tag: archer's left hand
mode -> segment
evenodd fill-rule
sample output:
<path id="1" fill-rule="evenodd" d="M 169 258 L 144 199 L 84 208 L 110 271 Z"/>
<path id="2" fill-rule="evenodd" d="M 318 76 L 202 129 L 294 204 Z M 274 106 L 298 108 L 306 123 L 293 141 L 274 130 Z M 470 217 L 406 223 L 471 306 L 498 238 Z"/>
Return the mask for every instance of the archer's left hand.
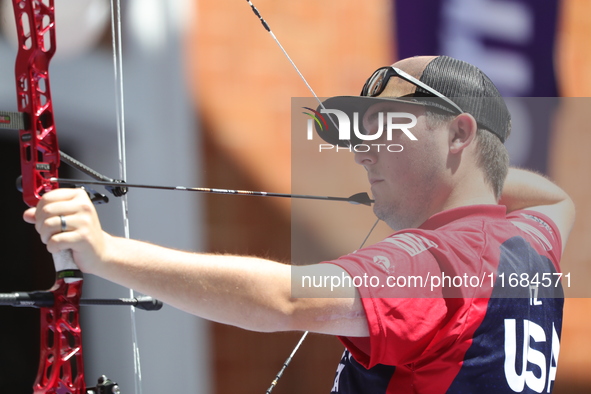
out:
<path id="1" fill-rule="evenodd" d="M 23 217 L 26 222 L 34 224 L 49 252 L 54 253 L 64 250 L 71 249 L 75 262 L 82 271 L 91 272 L 93 267 L 100 263 L 105 253 L 107 242 L 112 237 L 103 231 L 96 211 L 86 192 L 81 189 L 57 189 L 44 194 L 37 207 L 26 210 Z"/>

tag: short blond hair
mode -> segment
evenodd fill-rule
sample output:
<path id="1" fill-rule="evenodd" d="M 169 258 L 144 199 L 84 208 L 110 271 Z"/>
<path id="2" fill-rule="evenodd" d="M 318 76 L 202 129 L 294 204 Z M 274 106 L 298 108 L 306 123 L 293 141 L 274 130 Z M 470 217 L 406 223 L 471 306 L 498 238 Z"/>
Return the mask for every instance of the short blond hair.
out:
<path id="1" fill-rule="evenodd" d="M 503 187 L 509 168 L 509 154 L 506 148 L 499 138 L 491 132 L 486 129 L 479 127 L 477 131 L 475 140 L 477 144 L 479 154 L 477 160 L 478 165 L 483 171 L 485 182 L 492 187 L 496 199 L 499 200 L 502 192 Z M 456 116 L 427 108 L 425 112 L 427 119 L 427 126 L 431 129 L 437 128 L 451 121 Z M 509 136 L 510 132 L 510 125 L 506 135 Z"/>

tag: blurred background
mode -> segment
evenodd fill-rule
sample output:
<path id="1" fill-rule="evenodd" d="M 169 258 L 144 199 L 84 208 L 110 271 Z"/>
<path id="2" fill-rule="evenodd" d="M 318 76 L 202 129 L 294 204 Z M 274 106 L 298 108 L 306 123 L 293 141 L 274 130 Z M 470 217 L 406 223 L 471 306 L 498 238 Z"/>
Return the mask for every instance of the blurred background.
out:
<path id="1" fill-rule="evenodd" d="M 364 0 L 285 1 L 257 0 L 255 4 L 318 96 L 358 94 L 366 78 L 379 67 L 412 55 L 447 54 L 470 62 L 485 70 L 506 97 L 564 98 L 538 101 L 543 108 L 511 103 L 515 129 L 507 143 L 513 163 L 546 173 L 572 196 L 577 206 L 577 220 L 563 259 L 563 269 L 584 285 L 591 281 L 591 202 L 590 107 L 591 71 L 591 2 L 584 0 Z M 125 0 L 122 5 L 124 92 L 129 182 L 334 195 L 368 191 L 362 169 L 338 173 L 292 166 L 291 136 L 292 98 L 312 95 L 244 0 Z M 251 254 L 289 262 L 292 255 L 292 235 L 296 232 L 314 257 L 334 258 L 358 247 L 375 220 L 369 208 L 340 203 L 314 202 L 299 210 L 288 200 L 227 196 L 204 196 L 167 192 L 134 190 L 129 194 L 131 236 L 171 247 L 199 251 Z M 206 322 L 165 306 L 161 312 L 137 312 L 144 393 L 264 393 L 300 336 L 296 333 L 262 334 Z M 105 174 L 117 177 L 116 102 L 112 60 L 109 0 L 56 0 L 57 52 L 50 69 L 55 116 L 62 149 Z M 0 263 L 0 292 L 49 288 L 53 282 L 52 266 L 34 231 L 20 220 L 24 205 L 13 185 L 19 170 L 17 133 L 3 131 L 0 137 L 2 160 L 0 195 L 4 225 Z M 87 381 L 91 384 L 103 373 L 120 383 L 124 393 L 134 392 L 129 310 L 95 307 L 82 310 Z M 38 324 L 35 310 L 3 308 L 0 315 L 0 391 L 29 393 L 38 363 Z M 568 290 L 555 393 L 591 393 L 591 300 Z M 343 348 L 335 337 L 310 335 L 274 391 L 278 393 L 329 393 Z M 11 0 L 0 0 L 0 110 L 16 111 L 14 68 L 16 45 Z M 128 291 L 90 276 L 85 280 L 85 297 L 124 297 Z M 118 235 L 123 234 L 120 204 L 113 198 L 110 204 L 98 207 L 105 230 Z M 293 171 L 311 171 L 309 191 L 292 184 Z M 369 242 L 380 240 L 389 231 L 383 227 L 374 231 Z"/>

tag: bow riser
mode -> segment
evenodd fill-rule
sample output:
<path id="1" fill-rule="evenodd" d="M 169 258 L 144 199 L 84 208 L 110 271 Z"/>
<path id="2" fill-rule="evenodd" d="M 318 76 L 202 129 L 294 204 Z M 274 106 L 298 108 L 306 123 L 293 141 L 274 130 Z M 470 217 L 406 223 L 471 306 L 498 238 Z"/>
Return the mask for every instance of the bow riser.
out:
<path id="1" fill-rule="evenodd" d="M 44 192 L 57 188 L 55 184 L 49 183 L 49 178 L 57 175 L 60 162 L 58 144 L 53 114 L 48 67 L 56 48 L 53 0 L 34 1 L 13 0 L 19 47 L 15 67 L 16 86 L 19 112 L 26 114 L 26 129 L 20 130 L 21 170 L 22 177 L 23 199 L 30 206 L 35 206 Z"/>
<path id="2" fill-rule="evenodd" d="M 58 187 L 55 183 L 50 182 L 50 178 L 57 176 L 60 163 L 59 149 L 52 107 L 48 67 L 56 48 L 54 6 L 53 0 L 13 0 L 19 46 L 15 68 L 18 110 L 26 116 L 25 127 L 19 132 L 19 138 L 21 161 L 21 185 L 25 204 L 35 207 L 43 194 Z M 41 346 L 39 367 L 34 387 L 34 394 L 86 394 L 83 369 L 82 342 L 79 321 L 79 303 L 83 280 L 72 259 L 71 251 L 65 251 L 53 255 L 58 279 L 50 290 L 54 298 L 54 306 L 40 308 Z"/>
<path id="3" fill-rule="evenodd" d="M 65 279 L 58 279 L 55 285 L 49 290 L 53 293 L 55 300 L 55 306 L 50 308 L 40 308 L 41 323 L 40 360 L 38 372 L 34 387 L 34 394 L 59 394 L 63 393 L 80 394 L 86 394 L 81 337 L 81 331 L 79 323 L 79 303 L 82 287 L 82 279 L 68 284 Z"/>

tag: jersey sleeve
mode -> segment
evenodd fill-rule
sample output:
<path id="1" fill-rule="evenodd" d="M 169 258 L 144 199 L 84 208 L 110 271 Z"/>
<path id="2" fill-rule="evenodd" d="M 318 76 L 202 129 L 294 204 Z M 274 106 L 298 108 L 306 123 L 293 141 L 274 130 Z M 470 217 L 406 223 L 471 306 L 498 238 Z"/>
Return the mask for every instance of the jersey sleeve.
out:
<path id="1" fill-rule="evenodd" d="M 436 336 L 446 316 L 447 309 L 439 288 L 431 289 L 429 277 L 440 275 L 439 265 L 428 249 L 437 246 L 434 242 L 421 235 L 414 233 L 397 233 L 376 244 L 329 262 L 338 265 L 348 272 L 361 297 L 367 320 L 370 334 L 369 339 L 345 337 L 340 338 L 358 362 L 367 368 L 380 364 L 393 365 L 401 365 L 415 361 L 428 352 L 431 343 Z"/>
<path id="2" fill-rule="evenodd" d="M 514 211 L 507 215 L 507 219 L 521 230 L 531 237 L 535 242 L 532 243 L 538 252 L 548 256 L 550 258 L 558 272 L 560 272 L 560 261 L 562 250 L 562 240 L 558 229 L 555 223 L 547 216 L 539 212 L 530 210 L 520 210 Z"/>

